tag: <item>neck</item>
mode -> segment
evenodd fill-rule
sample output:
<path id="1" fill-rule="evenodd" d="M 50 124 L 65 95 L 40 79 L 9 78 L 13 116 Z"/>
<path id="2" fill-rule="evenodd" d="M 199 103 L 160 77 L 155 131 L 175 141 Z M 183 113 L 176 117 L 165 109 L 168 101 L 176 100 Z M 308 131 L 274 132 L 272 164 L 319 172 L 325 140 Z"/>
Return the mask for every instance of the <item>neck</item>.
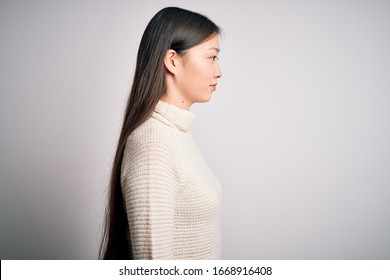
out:
<path id="1" fill-rule="evenodd" d="M 187 100 L 178 92 L 172 92 L 171 90 L 167 90 L 161 97 L 160 100 L 173 105 L 182 109 L 189 110 L 189 109 L 193 103 L 188 100 Z"/>

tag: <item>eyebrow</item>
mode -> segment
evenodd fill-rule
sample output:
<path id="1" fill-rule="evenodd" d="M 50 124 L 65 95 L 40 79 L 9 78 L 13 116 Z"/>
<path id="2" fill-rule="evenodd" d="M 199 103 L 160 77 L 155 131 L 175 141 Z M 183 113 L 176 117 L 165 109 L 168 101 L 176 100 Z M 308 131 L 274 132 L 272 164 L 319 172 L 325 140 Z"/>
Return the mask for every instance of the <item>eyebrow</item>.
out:
<path id="1" fill-rule="evenodd" d="M 215 47 L 212 47 L 207 50 L 216 50 L 219 54 L 220 50 L 220 49 Z"/>

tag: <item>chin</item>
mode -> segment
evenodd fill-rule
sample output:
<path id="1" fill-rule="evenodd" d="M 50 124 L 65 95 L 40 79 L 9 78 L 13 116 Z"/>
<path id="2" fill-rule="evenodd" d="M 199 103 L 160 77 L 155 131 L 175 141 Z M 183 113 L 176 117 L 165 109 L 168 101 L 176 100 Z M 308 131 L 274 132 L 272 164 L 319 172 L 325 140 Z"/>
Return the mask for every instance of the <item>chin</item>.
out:
<path id="1" fill-rule="evenodd" d="M 200 96 L 197 96 L 197 97 L 193 103 L 205 103 L 210 101 L 212 96 L 212 93 L 210 92 L 206 92 L 206 93 Z"/>
<path id="2" fill-rule="evenodd" d="M 202 102 L 207 102 L 211 100 L 212 96 L 212 93 L 207 93 L 209 94 L 204 95 L 204 101 Z"/>
<path id="3" fill-rule="evenodd" d="M 199 103 L 205 103 L 210 101 L 211 100 L 211 96 L 209 97 L 207 97 L 203 99 L 196 101 Z"/>

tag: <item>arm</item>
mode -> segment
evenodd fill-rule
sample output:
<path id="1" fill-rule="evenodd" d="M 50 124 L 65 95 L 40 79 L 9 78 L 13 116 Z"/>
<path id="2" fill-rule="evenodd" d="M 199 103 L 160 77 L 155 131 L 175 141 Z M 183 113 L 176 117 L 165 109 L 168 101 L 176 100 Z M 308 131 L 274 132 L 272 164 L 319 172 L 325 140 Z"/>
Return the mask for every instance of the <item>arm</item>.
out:
<path id="1" fill-rule="evenodd" d="M 154 134 L 151 138 L 143 139 L 134 139 L 129 137 L 124 154 L 122 165 L 121 184 L 128 218 L 134 257 L 136 259 L 173 259 L 174 231 L 174 223 L 176 200 L 177 193 L 179 185 L 179 181 L 175 171 L 175 159 L 173 145 L 169 145 L 165 139 Z"/>

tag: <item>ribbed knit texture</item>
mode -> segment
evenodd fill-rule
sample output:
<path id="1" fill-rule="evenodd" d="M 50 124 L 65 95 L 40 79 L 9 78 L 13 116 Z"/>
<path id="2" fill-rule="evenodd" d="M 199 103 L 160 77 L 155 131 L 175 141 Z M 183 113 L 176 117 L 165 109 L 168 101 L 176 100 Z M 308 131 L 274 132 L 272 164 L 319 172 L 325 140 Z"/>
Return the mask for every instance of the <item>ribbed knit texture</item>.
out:
<path id="1" fill-rule="evenodd" d="M 222 187 L 205 162 L 193 138 L 190 130 L 194 116 L 193 112 L 176 107 L 160 100 L 150 118 L 130 134 L 127 140 L 122 166 L 121 181 L 131 236 L 134 259 L 221 259 L 221 203 Z"/>

